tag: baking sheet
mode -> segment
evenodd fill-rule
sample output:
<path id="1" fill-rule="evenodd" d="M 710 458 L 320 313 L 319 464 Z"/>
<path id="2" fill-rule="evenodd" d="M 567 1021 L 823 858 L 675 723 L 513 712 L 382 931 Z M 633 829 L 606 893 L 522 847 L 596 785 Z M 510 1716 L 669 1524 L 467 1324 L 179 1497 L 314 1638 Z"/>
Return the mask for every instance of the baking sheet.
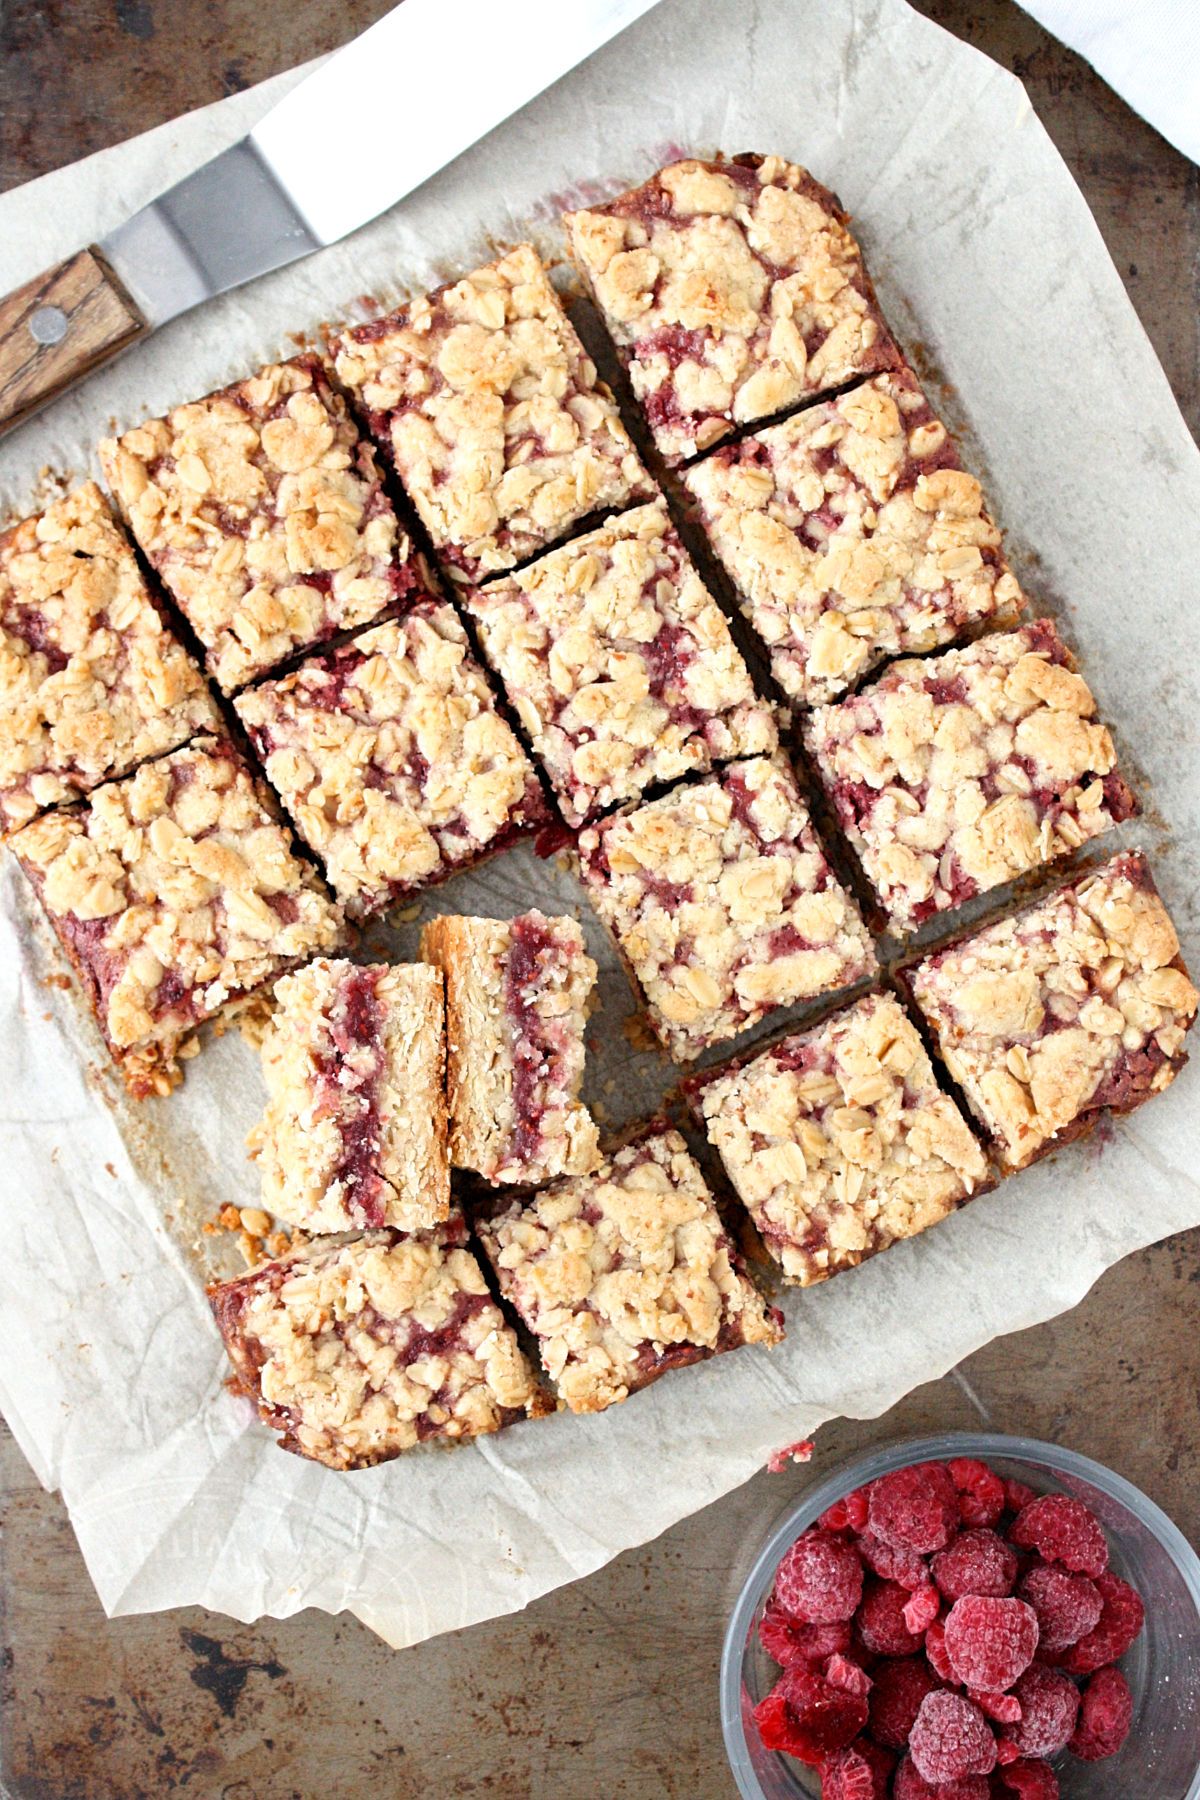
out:
<path id="1" fill-rule="evenodd" d="M 201 1288 L 222 1247 L 199 1229 L 223 1202 L 257 1198 L 242 1140 L 265 1098 L 255 1056 L 235 1032 L 207 1046 L 170 1100 L 133 1107 L 106 1069 L 98 1035 L 59 981 L 64 963 L 9 860 L 0 881 L 0 1406 L 42 1482 L 61 1488 L 101 1601 L 111 1614 L 197 1602 L 246 1620 L 315 1606 L 352 1611 L 396 1646 L 512 1609 L 658 1532 L 747 1478 L 773 1450 L 839 1413 L 873 1415 L 990 1339 L 1071 1307 L 1120 1255 L 1200 1221 L 1195 1067 L 1144 1112 L 1012 1179 L 932 1232 L 826 1285 L 787 1297 L 788 1342 L 682 1371 L 599 1418 L 559 1416 L 453 1452 L 432 1450 L 346 1477 L 286 1455 L 222 1385 L 226 1364 Z M 387 216 L 346 242 L 177 322 L 0 445 L 0 504 L 26 510 L 45 467 L 84 474 L 95 438 L 239 376 L 329 320 L 361 315 L 362 294 L 390 303 L 530 235 L 548 257 L 562 254 L 558 205 L 621 189 L 678 151 L 765 149 L 805 162 L 854 212 L 885 310 L 988 490 L 1020 578 L 1079 651 L 1147 813 L 1113 840 L 1144 844 L 1194 966 L 1200 889 L 1198 669 L 1200 458 L 1083 201 L 1015 79 L 896 0 L 764 0 L 738 8 L 665 0 L 653 13 Z M 300 70 L 0 198 L 0 292 L 69 253 L 246 131 Z M 391 954 L 411 954 L 422 918 L 439 911 L 578 910 L 603 973 L 586 1094 L 613 1125 L 648 1111 L 677 1077 L 656 1052 L 639 1049 L 629 990 L 571 875 L 520 850 L 427 896 L 420 915 L 380 935 Z"/>

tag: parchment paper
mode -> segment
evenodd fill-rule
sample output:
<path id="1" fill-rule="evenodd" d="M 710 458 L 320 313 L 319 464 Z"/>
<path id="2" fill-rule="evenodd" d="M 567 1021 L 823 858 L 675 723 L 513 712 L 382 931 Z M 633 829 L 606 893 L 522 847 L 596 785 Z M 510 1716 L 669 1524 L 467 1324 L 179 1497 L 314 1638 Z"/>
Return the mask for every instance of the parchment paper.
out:
<path id="1" fill-rule="evenodd" d="M 74 994 L 49 984 L 63 964 L 10 863 L 0 908 L 0 1405 L 42 1482 L 61 1488 L 101 1600 L 111 1614 L 197 1602 L 240 1618 L 347 1607 L 395 1646 L 506 1611 L 599 1565 L 748 1478 L 770 1452 L 836 1414 L 873 1415 L 990 1339 L 1070 1308 L 1110 1263 L 1147 1242 L 1200 1222 L 1196 1068 L 1132 1120 L 1051 1158 L 926 1235 L 787 1303 L 789 1339 L 781 1350 L 740 1352 L 675 1375 L 602 1416 L 523 1425 L 479 1445 L 339 1476 L 285 1454 L 221 1385 L 226 1366 L 201 1288 L 215 1245 L 198 1227 L 223 1201 L 256 1199 L 242 1138 L 264 1101 L 256 1057 L 235 1033 L 207 1046 L 172 1099 L 135 1108 L 120 1096 Z M 559 255 L 558 205 L 639 181 L 673 151 L 781 151 L 836 188 L 856 216 L 886 311 L 989 491 L 1022 580 L 1078 648 L 1147 810 L 1136 830 L 1197 966 L 1197 799 L 1200 458 L 1084 203 L 1014 79 L 895 0 L 666 0 L 646 19 L 385 218 L 346 243 L 184 318 L 6 442 L 0 454 L 0 499 L 24 509 L 45 463 L 83 472 L 101 432 L 207 392 L 373 292 L 386 301 L 455 273 L 527 234 Z M 94 237 L 246 130 L 298 71 L 0 199 L 0 292 Z M 657 1053 L 635 1051 L 620 1029 L 632 1000 L 572 877 L 519 851 L 436 892 L 424 911 L 579 907 L 605 974 L 587 1092 L 614 1124 L 648 1111 L 675 1077 Z M 414 72 L 453 104 L 453 45 L 444 69 Z M 418 919 L 386 937 L 392 953 L 412 953 Z"/>

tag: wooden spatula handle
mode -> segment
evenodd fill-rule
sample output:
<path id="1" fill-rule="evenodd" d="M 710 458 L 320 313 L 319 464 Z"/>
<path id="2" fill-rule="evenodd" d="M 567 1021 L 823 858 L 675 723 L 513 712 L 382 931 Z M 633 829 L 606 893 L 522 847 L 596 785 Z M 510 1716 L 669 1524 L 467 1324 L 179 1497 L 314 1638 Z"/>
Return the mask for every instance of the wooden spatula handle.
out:
<path id="1" fill-rule="evenodd" d="M 0 300 L 0 436 L 149 330 L 147 322 L 96 249 L 83 251 Z"/>

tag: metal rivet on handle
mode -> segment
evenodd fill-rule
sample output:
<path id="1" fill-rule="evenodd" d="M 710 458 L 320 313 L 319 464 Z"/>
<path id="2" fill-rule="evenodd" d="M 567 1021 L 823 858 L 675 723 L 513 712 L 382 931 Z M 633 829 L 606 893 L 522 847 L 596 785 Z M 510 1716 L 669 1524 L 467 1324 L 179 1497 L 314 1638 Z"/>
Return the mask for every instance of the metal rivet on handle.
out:
<path id="1" fill-rule="evenodd" d="M 54 306 L 45 306 L 35 311 L 29 321 L 29 331 L 37 343 L 44 345 L 51 345 L 60 342 L 66 334 L 68 327 L 68 316 L 59 308 Z"/>

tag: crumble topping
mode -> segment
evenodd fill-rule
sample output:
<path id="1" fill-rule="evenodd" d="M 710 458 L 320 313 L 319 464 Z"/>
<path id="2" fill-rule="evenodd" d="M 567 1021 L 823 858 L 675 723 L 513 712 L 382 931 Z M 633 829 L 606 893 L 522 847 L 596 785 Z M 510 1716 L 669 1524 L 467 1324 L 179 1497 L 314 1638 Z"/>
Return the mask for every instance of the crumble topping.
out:
<path id="1" fill-rule="evenodd" d="M 420 954 L 445 974 L 448 1053 L 447 1080 L 451 1157 L 455 1166 L 475 1170 L 494 1183 L 536 1183 L 561 1175 L 586 1173 L 598 1160 L 598 1128 L 578 1097 L 585 1061 L 584 1026 L 597 968 L 586 954 L 582 929 L 570 916 L 548 918 L 536 909 L 509 921 L 447 916 L 436 918 L 422 933 Z"/>
<path id="2" fill-rule="evenodd" d="M 573 523 L 599 510 L 621 507 L 654 491 L 612 400 L 571 325 L 533 247 L 527 245 L 380 320 L 350 330 L 334 344 L 337 373 L 357 397 L 453 578 L 469 582 L 510 567 L 566 534 Z"/>
<path id="3" fill-rule="evenodd" d="M 873 993 L 808 1032 L 791 1036 L 744 1066 L 696 1082 L 690 1101 L 761 1235 L 789 1281 L 809 1285 L 856 1265 L 902 1238 L 912 1237 L 949 1215 L 987 1179 L 987 1165 L 977 1142 L 951 1099 L 939 1090 L 929 1058 L 911 1021 L 890 995 Z"/>
<path id="4" fill-rule="evenodd" d="M 292 853 L 290 834 L 270 815 L 241 756 L 227 739 L 201 738 L 189 747 L 141 767 L 131 778 L 101 786 L 83 808 L 45 814 L 9 840 L 77 972 L 132 1092 L 167 1092 L 181 1041 L 199 1024 L 298 960 L 335 947 L 342 935 L 341 911 L 325 898 L 316 875 Z"/>
<path id="5" fill-rule="evenodd" d="M 99 445 L 101 466 L 137 541 L 206 648 L 208 669 L 226 695 L 308 646 L 376 617 L 387 605 L 425 589 L 418 564 L 382 487 L 373 449 L 360 435 L 341 395 L 333 390 L 319 356 L 306 353 Z"/>
<path id="6" fill-rule="evenodd" d="M 210 1301 L 242 1390 L 254 1400 L 265 1423 L 281 1433 L 281 1447 L 342 1471 L 387 1461 L 427 1439 L 466 1439 L 495 1431 L 524 1414 L 536 1417 L 546 1409 L 543 1396 L 509 1326 L 488 1293 L 480 1267 L 465 1245 L 465 1226 L 460 1215 L 436 1230 L 408 1237 L 382 1229 L 355 1238 L 323 1237 L 234 1280 L 209 1287 Z"/>
<path id="7" fill-rule="evenodd" d="M 518 1200 L 505 1212 L 476 1226 L 505 1296 L 539 1339 L 543 1362 L 571 1411 L 599 1412 L 678 1365 L 749 1343 L 777 1344 L 784 1336 L 780 1315 L 768 1307 L 742 1271 L 701 1174 L 679 1133 L 668 1130 L 620 1150 L 590 1175 L 560 1181 L 525 1204 Z"/>
<path id="8" fill-rule="evenodd" d="M 755 421 L 856 376 L 896 365 L 901 360 L 879 311 L 860 251 L 836 198 L 806 171 L 777 157 L 744 156 L 718 165 L 689 160 L 666 167 L 641 186 L 604 205 L 564 216 L 572 257 L 608 325 L 664 460 L 673 465 L 711 446 L 737 425 Z"/>
<path id="9" fill-rule="evenodd" d="M 477 623 L 484 652 L 496 670 L 572 825 L 648 787 L 731 757 L 773 751 L 778 741 L 771 710 L 759 701 L 722 613 L 704 587 L 659 501 L 632 511 L 540 559 L 532 567 L 464 594 L 464 603 Z"/>
<path id="10" fill-rule="evenodd" d="M 247 1141 L 260 1166 L 264 1204 L 271 1213 L 311 1234 L 387 1226 L 409 1231 L 432 1227 L 448 1217 L 450 1188 L 444 1086 L 445 1052 L 443 984 L 439 971 L 422 965 L 371 966 L 321 959 L 277 982 L 277 1008 L 262 1045 L 263 1070 L 270 1096 L 268 1110 Z"/>
<path id="11" fill-rule="evenodd" d="M 786 693 L 809 704 L 832 700 L 888 654 L 931 650 L 991 620 L 1015 621 L 1025 602 L 1001 552 L 1001 535 L 988 514 L 979 482 L 962 469 L 956 449 L 908 369 L 901 368 L 718 452 L 685 474 L 714 548 L 730 574 L 745 616 L 770 649 L 772 671 Z"/>
<path id="12" fill-rule="evenodd" d="M 1021 1168 L 1052 1143 L 1078 1134 L 1102 1107 L 1128 1112 L 1170 1084 L 1187 1059 L 1182 1045 L 1199 1000 L 1179 957 L 1179 940 L 1141 853 L 1123 853 L 1032 907 L 926 958 L 906 973 L 911 992 L 936 1033 L 941 1054 L 1009 1169 Z"/>
<path id="13" fill-rule="evenodd" d="M 22 826 L 45 808 L 76 799 L 102 781 L 125 774 L 138 763 L 221 724 L 200 670 L 170 632 L 143 580 L 135 558 L 98 487 L 90 481 L 36 517 L 26 519 L 0 536 L 0 821 L 7 830 Z"/>
<path id="14" fill-rule="evenodd" d="M 582 832 L 579 841 L 582 872 L 592 903 L 615 935 L 646 1000 L 651 1024 L 674 1058 L 691 1061 L 706 1047 L 752 1026 L 771 1010 L 852 984 L 877 970 L 874 951 L 854 901 L 836 879 L 812 828 L 792 771 L 782 755 L 732 764 L 710 780 L 676 789 L 659 800 Z"/>
<path id="15" fill-rule="evenodd" d="M 302 837 L 323 860 L 330 882 L 352 918 L 361 918 L 490 854 L 549 821 L 549 815 L 533 769 L 510 728 L 498 714 L 484 673 L 470 654 L 465 632 L 451 606 L 428 599 L 415 604 L 401 619 L 373 628 L 346 645 L 241 695 L 234 704 Z"/>

